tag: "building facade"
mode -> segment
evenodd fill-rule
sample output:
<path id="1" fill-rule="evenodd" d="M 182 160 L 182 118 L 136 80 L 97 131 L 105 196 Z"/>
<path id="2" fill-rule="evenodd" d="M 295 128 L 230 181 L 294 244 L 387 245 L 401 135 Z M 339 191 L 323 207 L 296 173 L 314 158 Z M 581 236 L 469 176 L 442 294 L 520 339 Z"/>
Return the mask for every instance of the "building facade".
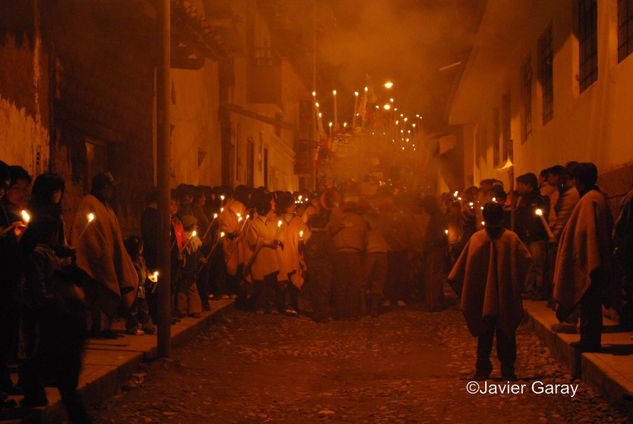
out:
<path id="1" fill-rule="evenodd" d="M 573 161 L 590 161 L 596 164 L 600 173 L 600 184 L 615 201 L 633 185 L 633 151 L 630 147 L 633 139 L 633 121 L 628 117 L 633 105 L 633 13 L 633 0 L 520 0 L 489 0 L 478 31 L 473 48 L 451 105 L 449 123 L 462 126 L 464 145 L 464 185 L 469 186 L 487 178 L 497 178 L 509 185 L 511 176 L 531 172 L 537 173 L 544 168 Z"/>

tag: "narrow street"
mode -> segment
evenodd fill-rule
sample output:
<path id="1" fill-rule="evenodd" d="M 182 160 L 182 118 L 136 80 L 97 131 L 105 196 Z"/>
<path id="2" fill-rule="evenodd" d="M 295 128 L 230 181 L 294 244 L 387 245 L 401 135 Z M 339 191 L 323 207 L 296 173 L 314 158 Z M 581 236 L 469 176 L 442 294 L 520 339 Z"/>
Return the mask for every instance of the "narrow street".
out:
<path id="1" fill-rule="evenodd" d="M 279 315 L 260 316 L 237 310 L 229 310 L 212 326 L 187 345 L 173 352 L 172 358 L 146 365 L 146 369 L 119 394 L 90 412 L 98 423 L 306 423 L 321 422 L 354 423 L 587 423 L 628 422 L 625 416 L 611 407 L 581 381 L 575 396 L 535 394 L 528 390 L 536 380 L 546 384 L 571 382 L 570 374 L 555 362 L 547 349 L 525 325 L 520 328 L 518 334 L 517 384 L 527 384 L 526 393 L 514 395 L 468 394 L 465 387 L 474 373 L 475 341 L 466 330 L 461 314 L 456 307 L 437 313 L 429 313 L 413 307 L 389 312 L 376 319 L 366 317 L 358 321 L 318 324 L 305 317 L 291 318 Z M 497 361 L 493 359 L 495 367 L 489 383 L 502 385 Z"/>

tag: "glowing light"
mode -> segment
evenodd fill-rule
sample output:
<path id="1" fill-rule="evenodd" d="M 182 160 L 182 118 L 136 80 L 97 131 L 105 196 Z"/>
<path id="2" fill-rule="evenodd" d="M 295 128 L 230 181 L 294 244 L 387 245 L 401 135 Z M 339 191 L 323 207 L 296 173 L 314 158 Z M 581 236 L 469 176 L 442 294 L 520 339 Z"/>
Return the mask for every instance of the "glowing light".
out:
<path id="1" fill-rule="evenodd" d="M 298 198 L 299 201 L 301 201 L 303 196 L 301 195 L 299 195 Z"/>
<path id="2" fill-rule="evenodd" d="M 22 210 L 21 212 L 21 216 L 23 221 L 28 224 L 29 223 L 31 219 L 30 215 L 26 210 Z"/>
<path id="3" fill-rule="evenodd" d="M 447 236 L 449 234 L 449 230 L 447 229 L 445 229 L 444 232 Z"/>
<path id="4" fill-rule="evenodd" d="M 318 117 L 321 118 L 323 117 L 321 116 L 323 116 L 321 112 L 319 112 Z"/>
<path id="5" fill-rule="evenodd" d="M 315 102 L 316 109 L 317 108 L 321 107 L 320 106 L 319 102 Z"/>
<path id="6" fill-rule="evenodd" d="M 492 200 L 492 202 L 497 202 L 497 201 L 496 197 L 493 197 Z"/>
<path id="7" fill-rule="evenodd" d="M 403 152 L 405 149 L 404 145 L 402 148 Z"/>
<path id="8" fill-rule="evenodd" d="M 87 217 L 89 223 L 94 221 L 95 219 L 95 214 L 91 212 L 91 213 L 88 214 Z"/>
<path id="9" fill-rule="evenodd" d="M 220 198 L 223 202 L 225 199 L 225 195 L 221 195 Z"/>
<path id="10" fill-rule="evenodd" d="M 456 191 L 453 193 L 453 197 L 458 197 L 459 193 L 460 192 Z"/>
<path id="11" fill-rule="evenodd" d="M 414 124 L 413 122 L 412 127 L 415 128 L 416 126 L 415 122 Z"/>
<path id="12" fill-rule="evenodd" d="M 337 90 L 333 90 L 332 93 L 335 97 L 337 94 Z"/>
<path id="13" fill-rule="evenodd" d="M 215 214 L 214 212 L 213 217 L 214 220 L 218 218 L 218 214 L 216 212 Z"/>
<path id="14" fill-rule="evenodd" d="M 221 214 L 222 213 L 224 212 L 224 208 L 223 206 L 220 210 Z"/>
<path id="15" fill-rule="evenodd" d="M 395 106 L 394 111 L 397 111 L 399 109 L 396 107 Z"/>
<path id="16" fill-rule="evenodd" d="M 536 209 L 535 212 L 535 214 L 538 216 L 543 216 L 543 212 L 542 209 L 538 208 L 540 209 Z"/>
<path id="17" fill-rule="evenodd" d="M 343 126 L 345 127 L 343 128 L 347 127 L 347 122 L 344 122 Z"/>
<path id="18" fill-rule="evenodd" d="M 221 232 L 220 235 L 221 238 L 224 238 L 225 236 L 225 232 Z"/>
<path id="19" fill-rule="evenodd" d="M 462 199 L 461 195 L 459 198 L 458 196 L 458 200 L 461 201 Z"/>
<path id="20" fill-rule="evenodd" d="M 469 207 L 472 208 L 474 207 L 474 203 L 473 202 L 469 202 Z"/>
<path id="21" fill-rule="evenodd" d="M 301 230 L 300 229 L 299 234 L 300 239 L 304 238 L 303 237 L 304 232 L 305 231 Z"/>
<path id="22" fill-rule="evenodd" d="M 386 88 L 389 89 L 393 87 L 393 82 L 389 81 L 384 84 L 385 89 Z"/>
<path id="23" fill-rule="evenodd" d="M 312 96 L 315 97 L 316 97 L 316 91 L 312 91 Z"/>
<path id="24" fill-rule="evenodd" d="M 404 122 L 407 122 L 408 120 L 408 118 L 406 117 L 404 117 Z"/>
<path id="25" fill-rule="evenodd" d="M 390 103 L 394 103 L 394 98 L 390 98 Z"/>
<path id="26" fill-rule="evenodd" d="M 355 96 L 359 96 L 359 92 L 357 91 L 355 91 L 354 94 Z"/>
<path id="27" fill-rule="evenodd" d="M 400 133 L 404 133 L 404 129 L 403 131 L 401 128 Z"/>
<path id="28" fill-rule="evenodd" d="M 279 229 L 280 228 L 282 224 L 282 220 L 278 220 L 278 221 L 277 225 Z"/>
<path id="29" fill-rule="evenodd" d="M 197 236 L 197 232 L 195 229 L 192 233 L 192 237 L 196 237 Z"/>
<path id="30" fill-rule="evenodd" d="M 329 122 L 328 125 L 330 127 L 334 126 L 333 125 L 333 122 Z"/>
<path id="31" fill-rule="evenodd" d="M 156 283 L 158 280 L 159 273 L 158 271 L 154 271 L 153 273 L 148 276 L 148 278 L 151 282 Z"/>
<path id="32" fill-rule="evenodd" d="M 482 205 L 480 208 L 483 212 L 484 208 Z"/>
<path id="33" fill-rule="evenodd" d="M 485 221 L 481 221 L 481 225 L 484 226 L 486 225 Z"/>
<path id="34" fill-rule="evenodd" d="M 399 125 L 399 120 L 396 120 L 395 123 L 397 125 Z"/>
<path id="35" fill-rule="evenodd" d="M 375 106 L 377 110 L 378 109 L 381 107 L 378 105 Z"/>
<path id="36" fill-rule="evenodd" d="M 389 110 L 391 109 L 391 105 L 388 103 L 384 105 L 383 108 L 388 111 Z"/>

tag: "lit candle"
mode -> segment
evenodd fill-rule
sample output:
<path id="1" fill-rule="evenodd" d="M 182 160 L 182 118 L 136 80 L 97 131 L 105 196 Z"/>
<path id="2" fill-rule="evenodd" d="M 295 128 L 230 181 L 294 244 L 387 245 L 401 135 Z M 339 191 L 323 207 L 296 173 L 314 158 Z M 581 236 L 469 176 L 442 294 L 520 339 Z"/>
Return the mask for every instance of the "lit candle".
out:
<path id="1" fill-rule="evenodd" d="M 332 91 L 333 96 L 334 110 L 333 109 L 334 117 L 334 128 L 337 129 L 338 129 L 338 123 L 337 104 L 337 91 L 335 90 Z"/>
<path id="2" fill-rule="evenodd" d="M 299 232 L 299 238 L 302 239 L 303 239 L 303 236 L 304 232 L 305 231 L 301 230 Z"/>
<path id="3" fill-rule="evenodd" d="M 447 229 L 445 229 L 444 232 L 447 236 L 449 234 L 449 230 Z"/>
<path id="4" fill-rule="evenodd" d="M 359 92 L 357 91 L 354 92 L 355 97 L 354 104 L 354 112 L 352 124 L 352 127 L 355 128 L 356 124 L 356 118 L 358 115 L 358 108 Z"/>
<path id="5" fill-rule="evenodd" d="M 148 278 L 151 282 L 156 283 L 158 281 L 159 271 L 154 271 L 152 274 L 148 275 Z"/>
<path id="6" fill-rule="evenodd" d="M 220 238 L 224 238 L 225 236 L 225 232 L 221 232 L 220 234 Z"/>
<path id="7" fill-rule="evenodd" d="M 77 240 L 80 240 L 85 233 L 89 226 L 96 218 L 95 214 L 91 212 L 87 214 L 87 222 L 82 231 L 81 231 Z"/>
<path id="8" fill-rule="evenodd" d="M 539 217 L 541 222 L 547 233 L 550 240 L 554 240 L 555 238 L 546 220 L 545 219 L 544 214 L 542 209 L 539 208 L 535 210 L 535 214 Z"/>
<path id="9" fill-rule="evenodd" d="M 195 229 L 192 233 L 192 238 L 197 236 L 197 232 Z"/>
<path id="10" fill-rule="evenodd" d="M 22 210 L 21 213 L 22 220 L 27 224 L 29 223 L 31 219 L 30 215 L 26 210 Z"/>

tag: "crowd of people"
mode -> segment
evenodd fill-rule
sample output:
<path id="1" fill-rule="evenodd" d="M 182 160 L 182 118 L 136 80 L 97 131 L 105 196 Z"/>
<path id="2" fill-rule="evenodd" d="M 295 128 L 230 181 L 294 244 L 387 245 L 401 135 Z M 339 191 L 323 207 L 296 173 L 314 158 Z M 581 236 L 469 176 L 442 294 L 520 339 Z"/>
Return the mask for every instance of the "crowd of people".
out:
<path id="1" fill-rule="evenodd" d="M 606 197 L 596 185 L 598 171 L 592 163 L 571 163 L 516 177 L 516 190 L 507 193 L 501 181 L 490 179 L 468 189 L 437 195 L 413 193 L 370 176 L 359 182 L 328 184 L 318 192 L 269 191 L 265 188 L 179 185 L 171 194 L 171 304 L 173 321 L 201 315 L 213 299 L 234 298 L 236 306 L 260 314 L 306 315 L 319 322 L 357 319 L 365 315 L 377 316 L 390 307 L 402 307 L 415 301 L 431 312 L 445 309 L 444 284 L 447 280 L 459 295 L 470 331 L 479 338 L 477 378 L 486 378 L 492 369 L 489 358 L 495 331 L 503 375 L 513 379 L 516 350 L 514 334 L 522 315 L 522 298 L 548 301 L 556 309 L 563 329 L 573 332 L 580 321 L 580 349 L 599 350 L 603 300 L 610 299 L 626 327 L 633 327 L 632 274 L 633 195 L 626 196 L 614 227 Z M 21 167 L 0 163 L 0 277 L 1 327 L 0 390 L 3 395 L 24 391 L 24 406 L 38 406 L 47 403 L 44 386 L 52 381 L 58 387 L 73 422 L 88 422 L 76 390 L 82 348 L 86 337 L 116 338 L 112 320 L 123 319 L 128 334 L 153 334 L 158 320 L 157 288 L 161 283 L 158 256 L 159 212 L 155 195 L 151 195 L 140 220 L 140 233 L 124 238 L 112 205 L 118 183 L 109 172 L 98 174 L 92 180 L 92 190 L 80 202 L 67 232 L 62 215 L 64 179 L 52 174 L 39 175 L 31 185 L 31 176 Z M 19 361 L 20 389 L 10 379 L 9 365 Z"/>

